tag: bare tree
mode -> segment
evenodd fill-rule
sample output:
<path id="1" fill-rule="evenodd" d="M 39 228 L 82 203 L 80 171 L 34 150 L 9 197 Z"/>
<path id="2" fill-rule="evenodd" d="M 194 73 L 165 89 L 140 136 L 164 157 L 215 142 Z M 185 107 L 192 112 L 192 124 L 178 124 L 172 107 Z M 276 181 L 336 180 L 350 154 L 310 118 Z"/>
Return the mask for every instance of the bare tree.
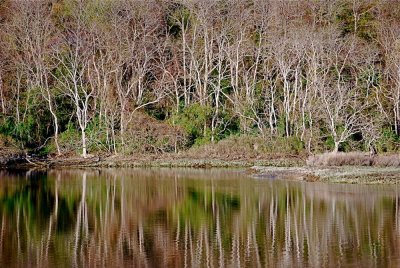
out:
<path id="1" fill-rule="evenodd" d="M 59 83 L 59 86 L 65 95 L 69 97 L 75 108 L 75 113 L 81 133 L 82 149 L 82 157 L 87 158 L 87 144 L 86 131 L 89 122 L 92 116 L 90 112 L 91 106 L 91 102 L 95 96 L 95 88 L 89 85 L 87 77 L 90 73 L 90 69 L 94 59 L 93 36 L 85 29 L 84 24 L 85 8 L 82 2 L 78 2 L 75 12 L 73 21 L 60 37 L 61 41 L 57 45 L 53 47 L 53 57 L 56 63 L 59 67 L 59 71 L 57 75 L 53 74 L 53 78 Z"/>
<path id="2" fill-rule="evenodd" d="M 151 90 L 150 85 L 156 77 L 158 71 L 154 64 L 162 55 L 163 49 L 157 46 L 155 37 L 160 32 L 157 14 L 155 9 L 153 9 L 154 14 L 148 18 L 142 15 L 150 13 L 141 11 L 155 8 L 155 5 L 144 3 L 136 3 L 135 9 L 124 9 L 125 15 L 122 17 L 117 14 L 113 17 L 112 24 L 114 37 L 108 47 L 114 47 L 108 51 L 112 54 L 114 79 L 120 108 L 120 136 L 122 145 L 124 145 L 124 140 L 125 130 L 128 124 L 132 121 L 134 113 L 138 110 L 146 106 L 154 104 L 160 101 L 164 95 L 164 91 Z M 135 20 L 133 24 L 131 20 Z"/>
<path id="3" fill-rule="evenodd" d="M 389 101 L 392 110 L 388 113 L 392 113 L 393 123 L 396 134 L 399 135 L 400 133 L 400 63 L 399 46 L 399 42 L 400 32 L 396 24 L 392 24 L 387 27 L 383 28 L 382 37 L 383 40 L 381 42 L 384 47 L 385 58 L 387 62 L 387 66 L 385 72 L 388 82 L 389 86 L 383 89 L 381 92 L 385 98 Z"/>
<path id="4" fill-rule="evenodd" d="M 330 40 L 329 47 L 329 52 L 328 59 L 334 71 L 333 78 L 326 86 L 320 89 L 321 107 L 324 114 L 324 119 L 333 138 L 334 146 L 333 152 L 338 152 L 340 144 L 344 142 L 352 135 L 360 131 L 361 129 L 363 113 L 366 107 L 363 99 L 364 97 L 359 88 L 344 78 L 345 74 L 345 68 L 349 68 L 351 55 L 354 51 L 355 45 L 355 40 L 351 38 L 344 42 L 337 40 Z"/>
<path id="5" fill-rule="evenodd" d="M 54 132 L 54 140 L 58 154 L 61 154 L 60 148 L 58 140 L 59 126 L 54 100 L 54 91 L 50 83 L 50 74 L 52 67 L 49 61 L 50 51 L 50 47 L 55 30 L 51 20 L 49 9 L 45 1 L 38 1 L 34 2 L 14 2 L 12 8 L 18 13 L 8 25 L 8 34 L 16 37 L 13 48 L 15 51 L 16 62 L 19 62 L 20 66 L 19 70 L 23 72 L 22 76 L 25 78 L 29 91 L 36 88 L 40 90 L 42 96 L 46 103 L 53 120 Z M 19 94 L 20 83 L 21 76 L 19 75 L 17 84 Z M 17 97 L 19 100 L 19 95 Z"/>
<path id="6" fill-rule="evenodd" d="M 40 131 L 47 132 L 46 141 L 53 137 L 58 155 L 62 151 L 58 133 L 66 129 L 68 115 L 79 131 L 83 157 L 87 156 L 88 146 L 94 145 L 110 153 L 124 153 L 130 141 L 135 140 L 129 136 L 138 123 L 138 112 L 162 115 L 163 124 L 177 123 L 172 114 L 180 116 L 182 109 L 194 104 L 209 112 L 199 131 L 211 135 L 211 142 L 215 142 L 234 128 L 239 134 L 256 135 L 264 139 L 279 137 L 295 141 L 299 139 L 309 151 L 326 149 L 325 137 L 332 137 L 335 152 L 356 133 L 362 133 L 362 140 L 358 143 L 373 144 L 381 134 L 380 127 L 390 130 L 397 138 L 400 134 L 400 65 L 398 7 L 385 1 L 378 2 L 345 0 L 339 4 L 335 1 L 305 2 L 246 0 L 223 1 L 199 0 L 158 1 L 124 0 L 116 1 L 80 0 L 5 1 L 1 5 L 0 32 L 1 44 L 0 59 L 0 111 L 14 119 L 8 134 L 15 135 L 25 130 L 33 116 L 50 117 L 51 123 L 41 124 Z M 368 131 L 364 126 L 369 122 L 374 124 L 373 131 Z M 32 107 L 41 108 L 36 113 Z"/>

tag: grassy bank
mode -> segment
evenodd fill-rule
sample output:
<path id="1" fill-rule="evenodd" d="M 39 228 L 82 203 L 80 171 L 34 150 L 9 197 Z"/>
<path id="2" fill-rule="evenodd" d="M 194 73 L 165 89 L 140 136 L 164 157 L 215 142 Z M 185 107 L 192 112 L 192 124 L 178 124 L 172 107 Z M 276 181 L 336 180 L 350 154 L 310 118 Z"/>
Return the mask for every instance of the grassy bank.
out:
<path id="1" fill-rule="evenodd" d="M 361 184 L 396 184 L 400 183 L 400 167 L 371 167 L 353 166 L 331 167 L 311 167 L 307 166 L 303 167 L 275 167 L 255 166 L 248 170 L 255 178 L 272 179 L 285 179 L 298 181 L 313 182 L 338 183 Z"/>
<path id="2" fill-rule="evenodd" d="M 94 157 L 89 159 L 75 158 L 61 158 L 51 159 L 49 163 L 49 167 L 63 167 L 67 166 L 82 167 L 186 167 L 201 168 L 224 167 L 236 167 L 249 168 L 248 173 L 253 176 L 260 178 L 271 179 L 285 179 L 310 182 L 345 183 L 376 184 L 397 184 L 400 180 L 400 167 L 398 159 L 399 155 L 377 155 L 373 156 L 363 153 L 344 153 L 332 154 L 330 153 L 307 157 L 289 155 L 277 154 L 252 155 L 246 154 L 232 156 L 228 153 L 224 155 L 218 155 L 212 152 L 216 149 L 205 148 L 189 151 L 183 154 L 179 154 L 145 155 L 133 157 L 110 156 L 106 157 Z M 208 150 L 208 158 L 206 153 Z"/>
<path id="3" fill-rule="evenodd" d="M 327 153 L 314 155 L 310 155 L 306 161 L 305 165 L 297 167 L 274 167 L 256 166 L 251 169 L 251 173 L 256 177 L 273 179 L 280 178 L 312 182 L 347 183 L 378 184 L 395 184 L 400 183 L 400 154 L 387 154 L 375 155 L 362 152 L 353 152 L 345 153 L 341 152 L 339 153 Z"/>
<path id="4" fill-rule="evenodd" d="M 213 157 L 205 158 L 200 156 L 196 157 L 185 154 L 164 154 L 160 155 L 147 155 L 127 156 L 97 156 L 85 159 L 78 157 L 74 157 L 66 158 L 62 157 L 56 158 L 50 158 L 45 161 L 40 161 L 34 162 L 36 166 L 55 167 L 185 167 L 202 168 L 225 167 L 241 167 L 264 166 L 270 166 L 291 167 L 304 165 L 305 161 L 306 160 L 296 157 L 273 155 L 267 158 L 260 159 L 254 158 L 228 158 L 230 157 L 220 158 Z"/>
<path id="5" fill-rule="evenodd" d="M 81 157 L 76 151 L 68 150 L 60 156 L 51 153 L 47 155 L 47 159 L 40 159 L 35 157 L 26 159 L 25 164 L 48 167 L 59 166 L 102 167 L 140 167 L 144 166 L 165 167 L 250 167 L 255 165 L 270 166 L 305 166 L 307 155 L 296 142 L 289 143 L 284 139 L 265 140 L 258 137 L 250 136 L 244 136 L 240 137 L 232 136 L 216 143 L 212 143 L 195 146 L 182 150 L 177 153 L 157 151 L 150 151 L 122 152 L 118 154 L 107 153 L 99 151 L 95 151 L 86 158 Z"/>
<path id="6" fill-rule="evenodd" d="M 339 153 L 329 153 L 314 155 L 309 155 L 288 144 L 284 151 L 278 149 L 284 145 L 276 143 L 262 143 L 258 138 L 230 138 L 215 144 L 208 144 L 177 153 L 143 153 L 128 155 L 99 154 L 85 158 L 73 153 L 65 154 L 61 156 L 50 155 L 40 158 L 33 156 L 29 157 L 26 152 L 11 146 L 1 146 L 0 168 L 19 168 L 23 167 L 34 168 L 60 168 L 65 167 L 76 168 L 93 167 L 97 168 L 140 167 L 180 167 L 203 168 L 227 168 L 231 167 L 242 168 L 248 168 L 249 173 L 256 177 L 270 179 L 278 178 L 311 182 L 359 183 L 387 183 L 394 184 L 400 181 L 400 154 L 374 155 L 361 152 Z"/>
<path id="7" fill-rule="evenodd" d="M 383 167 L 400 167 L 400 154 L 385 154 L 377 155 L 361 152 L 352 152 L 346 153 L 340 152 L 338 153 L 327 153 L 309 156 L 307 160 L 307 166 L 312 166 L 316 167 L 321 166 L 325 167 L 330 166 L 360 166 Z"/>

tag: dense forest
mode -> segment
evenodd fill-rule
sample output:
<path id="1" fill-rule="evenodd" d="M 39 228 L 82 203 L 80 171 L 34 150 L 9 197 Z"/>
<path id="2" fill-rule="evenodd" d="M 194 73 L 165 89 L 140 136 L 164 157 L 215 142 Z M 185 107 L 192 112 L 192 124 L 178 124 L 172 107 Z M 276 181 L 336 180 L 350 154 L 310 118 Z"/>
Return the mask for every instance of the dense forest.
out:
<path id="1" fill-rule="evenodd" d="M 400 137 L 400 1 L 368 0 L 288 1 L 242 0 L 0 0 L 0 144 L 51 154 L 75 153 L 83 155 L 100 153 L 121 154 L 175 152 L 232 139 L 238 144 L 249 139 L 255 144 L 278 144 L 274 150 L 312 152 L 361 150 L 380 152 L 398 152 Z"/>

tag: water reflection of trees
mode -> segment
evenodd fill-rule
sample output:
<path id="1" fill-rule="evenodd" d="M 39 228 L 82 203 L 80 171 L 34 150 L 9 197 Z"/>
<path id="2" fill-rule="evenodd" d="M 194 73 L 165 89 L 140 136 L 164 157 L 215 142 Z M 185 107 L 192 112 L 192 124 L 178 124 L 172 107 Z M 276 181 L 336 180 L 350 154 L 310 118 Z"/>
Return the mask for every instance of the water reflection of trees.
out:
<path id="1" fill-rule="evenodd" d="M 306 184 L 277 181 L 246 180 L 234 172 L 220 171 L 197 171 L 149 170 L 106 170 L 52 171 L 47 174 L 34 174 L 28 178 L 16 178 L 11 175 L 4 175 L 0 185 L 0 211 L 1 221 L 0 244 L 0 264 L 49 266 L 58 264 L 78 266 L 118 266 L 131 265 L 143 267 L 162 266 L 207 266 L 211 267 L 232 266 L 307 266 L 314 267 L 350 264 L 355 266 L 364 265 L 399 266 L 400 228 L 399 192 L 397 188 L 316 184 Z"/>

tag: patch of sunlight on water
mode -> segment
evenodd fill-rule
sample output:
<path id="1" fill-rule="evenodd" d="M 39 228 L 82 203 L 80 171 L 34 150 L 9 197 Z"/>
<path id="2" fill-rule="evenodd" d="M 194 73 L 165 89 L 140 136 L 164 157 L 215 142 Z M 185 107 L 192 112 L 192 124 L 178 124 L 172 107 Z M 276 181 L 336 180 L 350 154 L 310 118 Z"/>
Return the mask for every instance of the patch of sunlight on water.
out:
<path id="1" fill-rule="evenodd" d="M 0 171 L 0 267 L 15 266 L 93 266 L 116 267 L 124 266 L 147 267 L 215 267 L 230 266 L 253 267 L 367 267 L 400 266 L 400 190 L 399 186 L 369 185 L 340 185 L 253 179 L 236 170 L 164 169 L 85 169 L 79 170 L 51 170 L 47 172 L 20 172 Z"/>

